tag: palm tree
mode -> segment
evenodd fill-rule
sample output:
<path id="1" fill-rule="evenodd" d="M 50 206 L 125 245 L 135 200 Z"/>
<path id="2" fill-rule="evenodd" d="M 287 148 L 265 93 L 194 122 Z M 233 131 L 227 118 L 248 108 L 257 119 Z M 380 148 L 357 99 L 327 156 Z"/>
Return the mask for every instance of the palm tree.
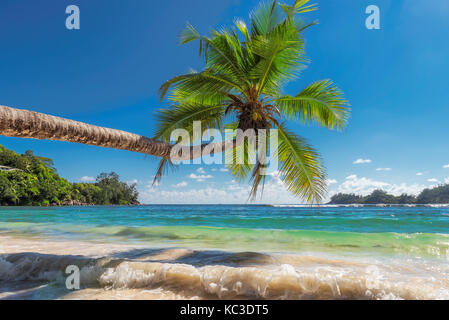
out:
<path id="1" fill-rule="evenodd" d="M 280 4 L 275 0 L 270 3 L 262 3 L 250 16 L 249 27 L 243 20 L 237 19 L 232 27 L 212 31 L 210 36 L 202 36 L 189 23 L 181 35 L 180 42 L 184 44 L 193 41 L 199 41 L 199 51 L 205 62 L 204 70 L 174 77 L 160 87 L 160 95 L 163 100 L 169 91 L 168 100 L 171 106 L 157 112 L 158 126 L 155 138 L 164 141 L 169 141 L 172 130 L 181 128 L 187 130 L 194 139 L 193 121 L 201 121 L 201 128 L 222 128 L 229 127 L 243 130 L 252 129 L 277 129 L 279 140 L 275 154 L 280 163 L 279 174 L 287 188 L 291 193 L 310 202 L 320 202 L 326 190 L 326 176 L 320 156 L 305 140 L 286 127 L 285 120 L 290 119 L 303 124 L 317 124 L 327 128 L 340 130 L 345 127 L 350 111 L 341 91 L 329 80 L 323 80 L 313 83 L 294 96 L 283 94 L 282 89 L 286 83 L 296 78 L 308 63 L 304 49 L 303 31 L 316 23 L 305 24 L 299 15 L 318 9 L 315 5 L 310 5 L 308 0 L 296 0 L 292 6 Z M 235 149 L 243 148 L 247 154 L 245 163 L 232 162 L 228 165 L 231 173 L 240 180 L 250 179 L 252 186 L 250 197 L 255 198 L 259 185 L 264 183 L 264 173 L 265 165 L 259 160 L 249 162 L 253 157 L 246 141 L 242 144 L 234 144 Z M 160 179 L 164 166 L 171 163 L 170 159 L 164 157 L 160 164 L 156 179 Z M 232 152 L 230 157 L 235 157 L 236 152 Z"/>
<path id="2" fill-rule="evenodd" d="M 193 159 L 219 150 L 226 151 L 244 148 L 246 160 L 252 157 L 247 140 L 243 141 L 237 136 L 234 140 L 216 142 L 217 149 L 207 144 L 199 146 L 183 146 L 174 155 L 170 135 L 173 129 L 184 128 L 193 136 L 192 121 L 201 121 L 202 128 L 277 129 L 279 133 L 279 142 L 276 148 L 276 155 L 281 164 L 279 171 L 281 178 L 292 193 L 310 202 L 319 202 L 326 191 L 326 177 L 320 156 L 305 140 L 287 128 L 284 120 L 291 119 L 303 124 L 318 124 L 330 129 L 344 129 L 350 112 L 340 90 L 329 80 L 316 81 L 294 96 L 282 94 L 282 89 L 287 82 L 295 79 L 307 64 L 304 50 L 303 31 L 315 23 L 304 24 L 298 15 L 317 9 L 315 5 L 308 5 L 309 0 L 297 0 L 290 6 L 273 1 L 269 4 L 263 4 L 251 14 L 249 27 L 241 20 L 237 20 L 232 28 L 213 31 L 210 37 L 202 36 L 189 24 L 181 36 L 181 44 L 196 40 L 200 41 L 200 54 L 205 58 L 205 69 L 201 72 L 194 72 L 176 77 L 166 82 L 160 90 L 162 100 L 170 92 L 168 98 L 172 106 L 157 112 L 158 126 L 154 139 L 127 132 L 102 127 L 30 111 L 0 106 L 0 134 L 6 136 L 65 141 L 138 152 L 163 158 L 155 178 L 160 179 L 165 166 L 175 160 Z M 264 173 L 265 165 L 259 161 L 254 164 L 247 161 L 242 164 L 233 161 L 229 165 L 232 174 L 242 181 L 250 176 L 253 185 L 250 195 L 255 196 L 259 185 L 264 183 Z M 234 160 L 236 152 L 232 152 L 230 157 Z"/>
<path id="3" fill-rule="evenodd" d="M 14 137 L 65 141 L 130 151 L 161 157 L 170 157 L 174 145 L 135 134 L 119 130 L 96 126 L 80 122 L 35 112 L 26 110 L 12 108 L 5 106 L 0 106 L 0 135 Z M 181 147 L 178 154 L 171 155 L 173 160 L 186 160 L 195 158 L 208 153 L 205 148 L 208 144 L 203 144 L 199 149 L 192 146 Z M 225 150 L 232 147 L 229 141 L 224 141 L 216 144 Z"/>

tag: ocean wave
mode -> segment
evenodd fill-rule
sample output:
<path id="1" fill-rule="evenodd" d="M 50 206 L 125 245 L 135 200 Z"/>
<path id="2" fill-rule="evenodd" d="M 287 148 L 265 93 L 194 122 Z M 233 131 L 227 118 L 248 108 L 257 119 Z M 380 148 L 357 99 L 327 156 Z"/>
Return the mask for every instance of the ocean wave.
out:
<path id="1" fill-rule="evenodd" d="M 65 267 L 69 265 L 76 265 L 82 268 L 83 267 L 89 264 L 95 264 L 95 259 L 87 259 L 81 256 L 59 255 L 44 255 L 37 253 L 19 253 L 17 254 L 4 255 L 0 256 L 0 281 L 19 281 L 32 280 L 30 281 L 41 280 L 56 281 L 62 279 L 63 274 L 62 274 L 61 270 L 65 270 Z"/>
<path id="2" fill-rule="evenodd" d="M 191 264 L 125 260 L 109 258 L 93 259 L 75 256 L 60 256 L 25 253 L 8 255 L 0 257 L 0 280 L 44 280 L 63 285 L 65 277 L 64 271 L 67 265 L 77 265 L 80 269 L 82 289 L 95 288 L 108 291 L 115 290 L 137 289 L 141 290 L 156 289 L 175 292 L 189 298 L 196 297 L 205 298 L 236 299 L 449 299 L 449 283 L 446 269 L 431 265 L 409 263 L 407 267 L 394 263 L 384 263 L 370 264 L 354 261 L 307 257 L 281 256 L 277 257 L 278 264 L 273 264 L 237 267 L 222 265 L 208 265 L 199 267 Z M 78 294 L 82 296 L 83 290 Z"/>

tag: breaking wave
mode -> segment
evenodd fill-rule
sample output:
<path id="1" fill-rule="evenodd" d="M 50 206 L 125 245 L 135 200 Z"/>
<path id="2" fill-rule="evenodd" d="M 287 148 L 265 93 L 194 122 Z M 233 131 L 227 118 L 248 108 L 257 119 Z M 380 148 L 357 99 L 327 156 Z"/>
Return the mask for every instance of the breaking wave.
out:
<path id="1" fill-rule="evenodd" d="M 81 289 L 94 288 L 107 291 L 133 289 L 158 289 L 177 293 L 187 298 L 210 298 L 231 299 L 235 298 L 262 299 L 449 299 L 449 268 L 443 265 L 427 264 L 420 262 L 409 262 L 407 267 L 397 262 L 368 263 L 356 261 L 301 256 L 283 255 L 274 256 L 252 253 L 213 253 L 209 264 L 202 266 L 193 260 L 191 264 L 167 262 L 155 262 L 146 260 L 120 259 L 110 257 L 94 259 L 77 256 L 44 255 L 33 253 L 23 253 L 0 256 L 0 281 L 22 280 L 42 280 L 63 286 L 65 282 L 65 270 L 68 265 L 77 265 L 80 269 Z M 202 252 L 199 258 L 203 259 L 208 253 Z M 257 265 L 250 265 L 254 261 L 261 262 Z M 213 264 L 214 259 L 222 264 Z M 82 299 L 83 289 L 78 294 Z M 247 258 L 249 265 L 243 265 Z"/>

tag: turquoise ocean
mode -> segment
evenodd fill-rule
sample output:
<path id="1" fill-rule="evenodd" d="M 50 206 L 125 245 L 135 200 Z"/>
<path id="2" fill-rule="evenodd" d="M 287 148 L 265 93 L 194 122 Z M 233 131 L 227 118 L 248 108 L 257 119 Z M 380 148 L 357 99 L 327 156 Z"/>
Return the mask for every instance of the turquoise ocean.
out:
<path id="1" fill-rule="evenodd" d="M 149 205 L 145 206 L 53 207 L 0 207 L 0 297 L 38 298 L 60 298 L 65 296 L 63 285 L 64 268 L 71 261 L 80 265 L 84 279 L 81 290 L 76 294 L 70 293 L 69 297 L 89 298 L 88 293 L 105 294 L 109 298 L 132 291 L 135 296 L 145 298 L 145 294 L 160 292 L 155 298 L 236 298 L 315 299 L 449 299 L 449 206 L 317 206 L 293 205 L 272 206 L 266 205 Z M 48 289 L 24 290 L 20 284 L 35 282 Z"/>

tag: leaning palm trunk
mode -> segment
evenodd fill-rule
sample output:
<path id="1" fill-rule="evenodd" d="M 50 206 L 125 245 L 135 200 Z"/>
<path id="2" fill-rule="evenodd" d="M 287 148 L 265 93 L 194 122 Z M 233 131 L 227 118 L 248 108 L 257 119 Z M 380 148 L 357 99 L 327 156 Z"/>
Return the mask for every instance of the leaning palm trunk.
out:
<path id="1" fill-rule="evenodd" d="M 0 135 L 13 137 L 65 141 L 129 151 L 141 153 L 174 160 L 188 160 L 200 157 L 201 155 L 213 154 L 215 150 L 225 151 L 234 147 L 239 144 L 234 141 L 225 141 L 209 145 L 205 144 L 197 146 L 187 146 L 177 148 L 174 155 L 172 151 L 174 145 L 152 139 L 139 135 L 119 130 L 101 127 L 58 117 L 26 110 L 16 109 L 4 106 L 0 106 Z"/>

